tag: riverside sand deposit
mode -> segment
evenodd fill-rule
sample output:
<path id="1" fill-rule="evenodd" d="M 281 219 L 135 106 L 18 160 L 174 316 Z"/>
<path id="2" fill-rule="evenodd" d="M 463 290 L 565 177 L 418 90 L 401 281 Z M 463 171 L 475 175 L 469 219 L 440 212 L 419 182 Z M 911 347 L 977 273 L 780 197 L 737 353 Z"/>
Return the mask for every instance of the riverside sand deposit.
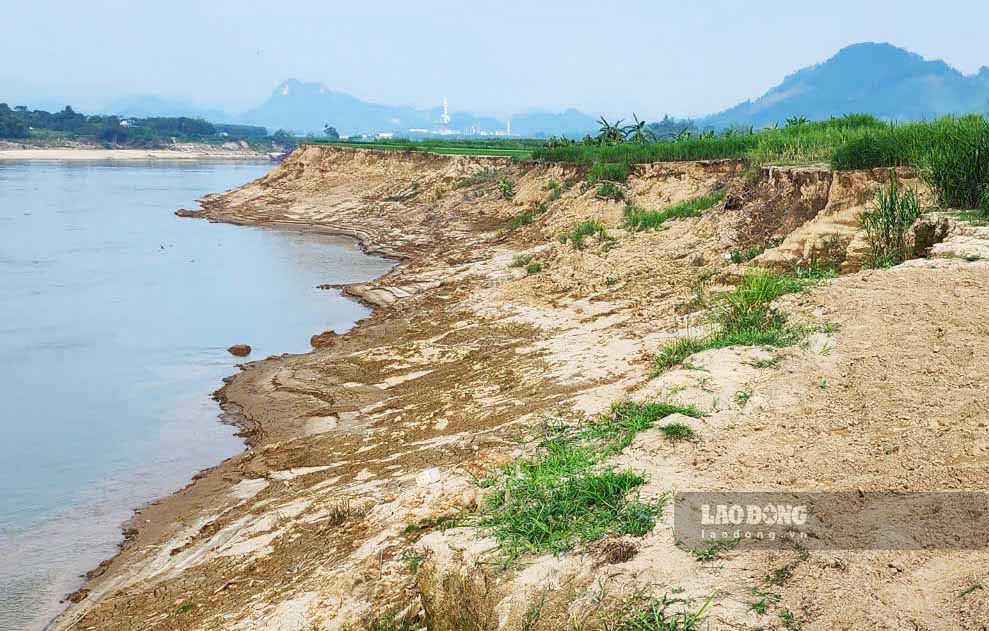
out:
<path id="1" fill-rule="evenodd" d="M 600 628 L 609 615 L 649 596 L 682 600 L 673 606 L 703 612 L 711 628 L 898 629 L 985 629 L 989 610 L 989 551 L 976 550 L 747 550 L 744 545 L 701 556 L 675 543 L 670 502 L 646 533 L 603 536 L 560 553 L 538 552 L 507 560 L 491 529 L 478 526 L 499 467 L 535 453 L 548 424 L 590 422 L 621 402 L 669 402 L 704 413 L 680 419 L 697 438 L 673 443 L 657 428 L 645 429 L 601 465 L 645 475 L 636 497 L 648 504 L 676 491 L 723 490 L 825 491 L 985 491 L 989 482 L 989 361 L 989 229 L 962 223 L 946 212 L 927 215 L 911 234 L 911 260 L 888 270 L 862 270 L 866 248 L 857 218 L 890 175 L 886 170 L 837 172 L 817 167 L 770 167 L 754 176 L 732 161 L 639 165 L 627 184 L 624 197 L 639 206 L 658 209 L 720 190 L 724 199 L 698 217 L 671 220 L 655 231 L 629 231 L 623 224 L 624 203 L 600 199 L 577 167 L 523 163 L 503 159 L 304 146 L 258 181 L 201 200 L 209 221 L 323 231 L 354 236 L 367 251 L 403 259 L 399 266 L 374 282 L 346 287 L 346 293 L 375 307 L 372 315 L 344 335 L 313 333 L 313 352 L 250 362 L 216 394 L 244 429 L 246 449 L 135 516 L 120 554 L 97 568 L 52 629 L 262 631 L 361 628 L 376 617 L 398 615 L 431 630 Z M 773 306 L 808 334 L 785 348 L 733 346 L 702 351 L 661 372 L 652 358 L 673 339 L 704 334 L 720 298 L 751 268 L 785 269 L 824 262 L 841 274 L 780 298 Z M 580 240 L 560 238 L 588 219 L 605 227 Z M 750 262 L 732 263 L 730 254 L 750 248 L 767 248 Z M 911 172 L 901 170 L 902 185 L 927 193 Z"/>

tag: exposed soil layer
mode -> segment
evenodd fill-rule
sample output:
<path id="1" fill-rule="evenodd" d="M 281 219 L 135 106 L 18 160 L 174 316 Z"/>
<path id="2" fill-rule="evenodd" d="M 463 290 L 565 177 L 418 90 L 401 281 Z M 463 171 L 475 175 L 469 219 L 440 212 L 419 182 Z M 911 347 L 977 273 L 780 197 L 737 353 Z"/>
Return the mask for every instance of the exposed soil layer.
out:
<path id="1" fill-rule="evenodd" d="M 81 591 L 53 629 L 337 630 L 391 612 L 420 613 L 428 629 L 559 629 L 603 619 L 631 594 L 676 594 L 696 609 L 712 594 L 708 615 L 713 627 L 767 628 L 800 623 L 804 629 L 984 629 L 989 615 L 989 555 L 984 551 L 751 551 L 740 547 L 703 563 L 675 544 L 668 512 L 645 537 L 610 537 L 559 556 L 533 556 L 509 568 L 499 565 L 491 534 L 465 525 L 443 529 L 444 521 L 474 512 L 485 491 L 475 481 L 532 448 L 519 440 L 534 435 L 547 416 L 592 417 L 622 399 L 696 404 L 707 416 L 690 420 L 700 440 L 672 445 L 651 429 L 640 434 L 612 463 L 648 474 L 643 500 L 683 490 L 985 490 L 989 481 L 987 300 L 989 296 L 988 229 L 960 225 L 948 215 L 933 215 L 914 239 L 916 259 L 888 271 L 860 270 L 865 250 L 856 220 L 888 173 L 774 167 L 752 182 L 735 162 L 642 165 L 631 178 L 625 195 L 639 206 L 660 208 L 721 189 L 726 200 L 700 217 L 670 221 L 658 232 L 627 232 L 622 226 L 623 203 L 598 199 L 577 169 L 498 159 L 304 147 L 259 181 L 201 201 L 209 220 L 327 231 L 357 237 L 367 250 L 403 259 L 403 263 L 376 282 L 346 288 L 376 309 L 346 335 L 314 335 L 314 352 L 251 362 L 217 394 L 245 430 L 247 450 L 201 475 L 185 489 L 140 511 L 126 546 Z M 707 328 L 710 305 L 749 266 L 785 267 L 825 261 L 846 274 L 779 301 L 778 308 L 818 330 L 802 345 L 784 349 L 735 347 L 701 352 L 686 366 L 655 376 L 650 359 L 666 341 Z M 607 228 L 578 247 L 560 239 L 579 221 L 594 219 Z M 768 249 L 747 265 L 730 263 L 729 253 L 756 246 Z M 519 254 L 543 265 L 537 274 L 510 264 Z M 909 187 L 922 187 L 906 170 L 898 174 Z M 771 592 L 766 609 L 751 604 Z M 532 223 L 511 220 L 526 212 Z"/>

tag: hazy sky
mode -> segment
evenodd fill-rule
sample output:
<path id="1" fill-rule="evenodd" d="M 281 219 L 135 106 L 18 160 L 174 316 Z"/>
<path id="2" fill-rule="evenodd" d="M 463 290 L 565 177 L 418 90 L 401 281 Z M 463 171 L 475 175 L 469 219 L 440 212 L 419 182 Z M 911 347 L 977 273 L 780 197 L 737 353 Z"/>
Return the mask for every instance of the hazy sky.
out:
<path id="1" fill-rule="evenodd" d="M 846 44 L 862 41 L 889 41 L 930 58 L 941 58 L 968 74 L 989 63 L 989 3 L 982 1 L 896 1 L 758 2 L 541 2 L 346 1 L 251 2 L 246 0 L 88 1 L 5 2 L 3 35 L 0 39 L 0 89 L 11 78 L 51 85 L 86 84 L 105 86 L 112 97 L 148 92 L 237 111 L 259 104 L 286 77 L 319 82 L 370 101 L 431 107 L 448 95 L 452 109 L 501 114 L 533 108 L 576 107 L 594 115 L 637 112 L 646 117 L 709 113 L 762 93 L 791 71 L 825 59 Z"/>

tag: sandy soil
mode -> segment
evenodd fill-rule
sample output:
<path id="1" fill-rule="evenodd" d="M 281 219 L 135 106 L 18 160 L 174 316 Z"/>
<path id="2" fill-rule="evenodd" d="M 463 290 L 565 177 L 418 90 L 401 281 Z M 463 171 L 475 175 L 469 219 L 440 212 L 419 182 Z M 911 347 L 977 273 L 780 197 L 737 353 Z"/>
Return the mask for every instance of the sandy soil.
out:
<path id="1" fill-rule="evenodd" d="M 748 182 L 733 162 L 643 165 L 629 183 L 629 194 L 638 205 L 659 207 L 727 187 L 726 201 L 700 218 L 671 222 L 662 232 L 630 233 L 621 228 L 622 204 L 597 199 L 577 169 L 516 164 L 508 160 L 309 147 L 299 150 L 263 179 L 201 202 L 209 220 L 333 231 L 358 237 L 366 249 L 401 257 L 404 263 L 379 280 L 346 291 L 378 308 L 346 336 L 320 335 L 313 353 L 251 362 L 218 393 L 229 413 L 238 413 L 249 446 L 244 453 L 202 474 L 188 488 L 141 511 L 121 553 L 98 570 L 53 629 L 182 629 L 290 631 L 355 627 L 389 611 L 420 612 L 429 630 L 570 628 L 637 594 L 675 594 L 698 605 L 711 596 L 711 628 L 898 629 L 984 629 L 989 609 L 987 552 L 822 552 L 734 550 L 713 561 L 699 562 L 674 542 L 671 513 L 643 538 L 611 538 L 560 556 L 533 557 L 510 569 L 492 562 L 492 539 L 471 527 L 439 528 L 446 517 L 474 512 L 484 492 L 475 481 L 528 449 L 521 441 L 549 417 L 595 415 L 620 400 L 690 402 L 708 413 L 694 424 L 700 441 L 673 445 L 645 431 L 612 464 L 648 473 L 645 499 L 683 490 L 987 490 L 989 459 L 985 306 L 989 291 L 989 231 L 936 216 L 938 244 L 917 244 L 924 257 L 888 271 L 859 271 L 862 251 L 853 220 L 887 175 L 880 172 L 833 173 L 820 169 L 776 169 Z M 847 273 L 779 303 L 791 317 L 820 328 L 805 344 L 782 350 L 738 347 L 702 352 L 686 366 L 654 376 L 649 359 L 668 339 L 705 328 L 712 298 L 744 270 L 725 259 L 732 249 L 777 243 L 757 263 L 782 266 L 827 255 Z M 607 226 L 607 239 L 590 237 L 582 250 L 558 240 L 575 222 L 594 218 Z M 530 225 L 506 232 L 508 219 L 541 203 L 548 209 Z M 508 264 L 521 252 L 544 264 L 543 272 L 529 276 Z M 752 610 L 758 590 L 772 590 L 772 602 L 763 614 Z M 496 184 L 503 177 L 515 185 L 507 199 Z M 565 187 L 558 200 L 548 190 L 551 179 Z M 765 576 L 785 576 L 769 588 Z"/>

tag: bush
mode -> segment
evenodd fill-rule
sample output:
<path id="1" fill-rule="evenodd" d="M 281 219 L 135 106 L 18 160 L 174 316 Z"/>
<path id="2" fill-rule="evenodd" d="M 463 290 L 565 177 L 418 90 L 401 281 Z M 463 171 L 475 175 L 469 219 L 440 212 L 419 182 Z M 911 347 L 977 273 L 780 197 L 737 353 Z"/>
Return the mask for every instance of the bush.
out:
<path id="1" fill-rule="evenodd" d="M 895 174 L 890 173 L 889 184 L 878 191 L 871 209 L 863 213 L 859 218 L 860 224 L 866 233 L 866 238 L 870 249 L 866 265 L 879 268 L 891 267 L 904 261 L 907 254 L 907 234 L 913 224 L 922 214 L 919 198 L 913 190 L 901 190 Z"/>

